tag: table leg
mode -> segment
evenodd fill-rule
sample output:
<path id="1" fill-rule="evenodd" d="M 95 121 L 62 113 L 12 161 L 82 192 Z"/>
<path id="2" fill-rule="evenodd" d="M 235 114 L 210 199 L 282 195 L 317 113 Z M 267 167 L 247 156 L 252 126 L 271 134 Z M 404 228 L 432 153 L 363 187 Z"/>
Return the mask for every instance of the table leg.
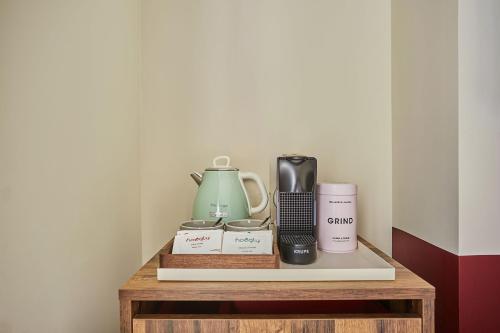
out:
<path id="1" fill-rule="evenodd" d="M 421 304 L 419 308 L 419 312 L 422 318 L 422 332 L 425 333 L 434 333 L 435 331 L 434 312 L 435 311 L 434 306 L 434 299 L 432 298 L 421 299 Z"/>
<path id="2" fill-rule="evenodd" d="M 120 332 L 123 333 L 132 333 L 132 321 L 133 315 L 132 302 L 130 299 L 126 298 L 121 298 L 120 301 Z"/>

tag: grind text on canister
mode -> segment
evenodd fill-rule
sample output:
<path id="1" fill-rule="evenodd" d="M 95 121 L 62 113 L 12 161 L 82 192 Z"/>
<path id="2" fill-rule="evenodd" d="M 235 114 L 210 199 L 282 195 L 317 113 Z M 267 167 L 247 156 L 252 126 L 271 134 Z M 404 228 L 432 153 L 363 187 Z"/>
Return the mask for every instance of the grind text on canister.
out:
<path id="1" fill-rule="evenodd" d="M 317 185 L 317 232 L 318 248 L 322 251 L 340 253 L 351 252 L 357 248 L 357 187 L 355 184 L 335 184 L 321 183 Z"/>

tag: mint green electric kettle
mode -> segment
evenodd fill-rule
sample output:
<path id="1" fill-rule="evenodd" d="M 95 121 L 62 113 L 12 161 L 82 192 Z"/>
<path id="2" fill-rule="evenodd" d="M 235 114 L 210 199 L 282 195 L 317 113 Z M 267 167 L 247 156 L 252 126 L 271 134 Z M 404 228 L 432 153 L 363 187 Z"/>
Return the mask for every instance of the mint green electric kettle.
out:
<path id="1" fill-rule="evenodd" d="M 232 220 L 249 218 L 253 214 L 258 213 L 264 210 L 268 203 L 268 193 L 261 179 L 257 174 L 250 172 L 241 172 L 236 168 L 230 167 L 230 158 L 227 156 L 219 156 L 214 158 L 212 167 L 205 169 L 202 175 L 196 172 L 191 173 L 191 176 L 199 186 L 197 194 L 194 203 L 192 215 L 192 219 L 215 220 L 222 218 L 224 222 Z M 249 200 L 247 191 L 244 185 L 244 180 L 252 180 L 257 184 L 261 198 L 260 202 L 256 207 L 252 207 Z M 225 164 L 221 165 L 217 163 L 221 160 L 225 160 Z"/>

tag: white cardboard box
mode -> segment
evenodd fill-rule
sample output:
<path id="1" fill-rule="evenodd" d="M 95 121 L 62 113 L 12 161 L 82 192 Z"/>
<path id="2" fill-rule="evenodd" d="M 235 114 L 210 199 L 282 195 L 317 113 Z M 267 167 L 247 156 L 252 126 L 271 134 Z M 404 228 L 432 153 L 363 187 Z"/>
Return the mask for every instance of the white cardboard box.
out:
<path id="1" fill-rule="evenodd" d="M 221 252 L 223 234 L 223 230 L 184 231 L 178 231 L 174 239 L 174 242 L 172 250 L 172 254 L 220 254 Z"/>
<path id="2" fill-rule="evenodd" d="M 260 231 L 240 232 L 226 231 L 223 236 L 222 253 L 225 254 L 240 254 L 244 255 L 273 254 L 273 236 L 271 230 L 264 230 Z"/>

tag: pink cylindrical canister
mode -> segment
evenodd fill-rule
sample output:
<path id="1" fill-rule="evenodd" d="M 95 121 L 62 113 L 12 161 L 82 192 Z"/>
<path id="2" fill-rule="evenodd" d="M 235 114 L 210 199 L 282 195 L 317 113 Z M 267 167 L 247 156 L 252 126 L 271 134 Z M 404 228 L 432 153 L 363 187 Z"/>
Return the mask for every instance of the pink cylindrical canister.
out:
<path id="1" fill-rule="evenodd" d="M 354 251 L 357 247 L 357 186 L 354 184 L 333 184 L 321 183 L 317 185 L 317 232 L 318 248 L 323 251 L 328 252 L 342 253 Z"/>

